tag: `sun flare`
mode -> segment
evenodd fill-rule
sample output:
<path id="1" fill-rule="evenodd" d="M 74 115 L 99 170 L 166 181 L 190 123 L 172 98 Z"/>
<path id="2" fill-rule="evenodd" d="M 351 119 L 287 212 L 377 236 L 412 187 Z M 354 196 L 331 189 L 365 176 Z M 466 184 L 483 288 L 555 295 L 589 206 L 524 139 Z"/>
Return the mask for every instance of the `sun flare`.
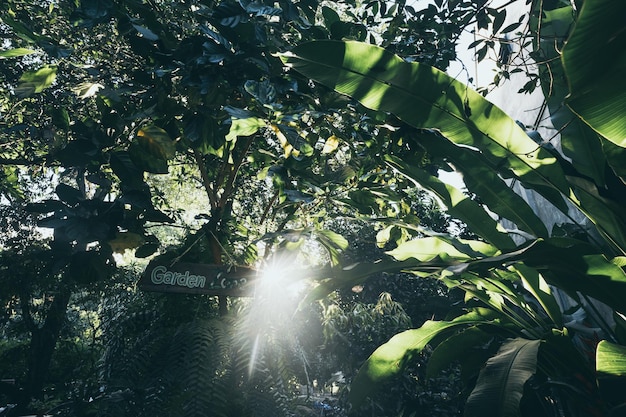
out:
<path id="1" fill-rule="evenodd" d="M 292 260 L 282 259 L 277 259 L 259 270 L 259 276 L 257 280 L 253 299 L 247 314 L 247 329 L 248 337 L 252 342 L 252 349 L 249 366 L 249 375 L 253 373 L 257 362 L 263 353 L 264 346 L 268 341 L 293 336 L 296 325 L 294 318 L 303 292 L 307 285 L 307 273 Z"/>

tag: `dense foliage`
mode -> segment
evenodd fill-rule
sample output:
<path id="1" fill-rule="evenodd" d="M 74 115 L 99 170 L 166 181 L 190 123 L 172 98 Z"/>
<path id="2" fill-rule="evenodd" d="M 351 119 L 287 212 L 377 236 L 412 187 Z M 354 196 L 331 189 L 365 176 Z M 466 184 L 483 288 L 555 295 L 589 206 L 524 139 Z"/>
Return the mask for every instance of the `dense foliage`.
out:
<path id="1" fill-rule="evenodd" d="M 618 29 L 624 6 L 602 2 L 528 1 L 530 21 L 506 24 L 506 7 L 493 7 L 490 1 L 438 0 L 421 8 L 406 2 L 368 2 L 160 0 L 5 1 L 0 4 L 0 200 L 3 233 L 0 237 L 0 404 L 13 404 L 0 414 L 53 413 L 60 415 L 284 416 L 326 412 L 384 415 L 456 414 L 462 402 L 469 415 L 558 415 L 610 412 L 624 405 L 609 391 L 623 373 L 623 261 L 626 251 L 624 218 L 623 83 L 616 75 L 623 64 L 624 36 Z M 316 284 L 295 314 L 260 289 L 253 301 L 217 296 L 140 293 L 133 287 L 147 260 L 265 268 L 290 260 L 276 275 L 282 301 L 290 301 L 285 289 L 302 265 L 315 267 Z M 525 130 L 471 89 L 441 72 L 455 59 L 458 39 L 471 26 L 492 34 L 473 43 L 479 60 L 498 52 L 497 85 L 520 71 L 529 78 L 522 92 L 541 87 L 563 145 L 564 158 L 534 132 Z M 548 227 L 510 187 L 512 181 L 540 195 L 568 216 L 576 208 L 592 222 Z M 297 396 L 300 386 L 312 383 L 352 383 L 335 408 Z M 598 334 L 584 335 L 573 311 L 562 311 L 547 284 L 573 297 L 573 305 L 600 322 Z M 513 69 L 503 53 L 513 41 L 530 50 L 539 70 Z M 469 194 L 438 181 L 437 171 L 462 171 Z M 614 310 L 616 327 L 602 322 L 591 296 Z M 415 184 L 434 193 L 448 208 L 444 216 Z M 600 336 L 595 370 L 584 354 L 593 355 Z M 493 213 L 515 225 L 505 231 Z M 597 66 L 580 58 L 592 54 Z M 612 383 L 596 385 L 597 375 Z"/>
<path id="2" fill-rule="evenodd" d="M 361 106 L 286 70 L 276 54 L 313 39 L 363 39 L 411 55 L 413 59 L 444 68 L 455 58 L 455 45 L 464 27 L 484 12 L 484 5 L 464 0 L 421 9 L 405 4 L 301 1 L 294 2 L 93 0 L 24 2 L 11 0 L 0 3 L 0 150 L 2 203 L 8 225 L 2 238 L 2 299 L 3 363 L 2 378 L 17 379 L 16 384 L 2 383 L 3 403 L 18 404 L 11 414 L 54 409 L 59 413 L 165 414 L 187 399 L 185 382 L 194 381 L 189 396 L 211 385 L 216 396 L 189 405 L 188 415 L 201 415 L 209 406 L 217 414 L 258 415 L 260 411 L 287 413 L 284 395 L 292 393 L 288 373 L 306 381 L 292 366 L 279 365 L 289 354 L 274 361 L 263 384 L 250 382 L 245 390 L 241 365 L 251 353 L 230 348 L 247 346 L 221 331 L 228 314 L 244 316 L 235 301 L 222 297 L 177 297 L 135 294 L 133 285 L 145 259 L 263 267 L 277 251 L 313 252 L 337 269 L 348 242 L 327 226 L 328 218 L 392 218 L 413 213 L 409 182 L 384 167 L 381 157 L 392 149 L 402 153 L 404 135 L 411 130 L 386 127 L 387 114 L 366 112 Z M 188 348 L 199 359 L 217 354 L 221 359 L 198 368 L 179 365 L 175 359 L 158 362 Z M 241 392 L 241 407 L 229 409 L 218 406 L 224 392 Z M 69 377 L 63 357 L 84 357 L 85 368 Z M 422 152 L 419 164 L 434 172 L 438 163 Z M 279 349 L 270 334 L 256 336 Z M 253 407 L 254 401 L 266 401 L 266 408 Z M 270 361 L 270 348 L 258 362 Z M 370 348 L 385 340 L 382 334 Z M 118 266 L 125 252 L 124 269 Z"/>
<path id="3" fill-rule="evenodd" d="M 446 158 L 462 172 L 469 191 L 480 198 L 475 201 L 429 174 L 404 155 L 386 155 L 388 165 L 439 196 L 481 239 L 468 240 L 437 234 L 400 243 L 390 254 L 398 261 L 355 267 L 349 275 L 328 280 L 318 296 L 336 285 L 357 285 L 370 270 L 409 270 L 420 276 L 435 276 L 451 288 L 463 289 L 467 306 L 446 320 L 426 322 L 419 328 L 400 333 L 378 348 L 365 363 L 351 386 L 351 401 L 356 405 L 410 365 L 414 356 L 430 344 L 436 347 L 428 364 L 431 376 L 453 361 L 461 361 L 463 379 L 470 389 L 465 406 L 465 416 L 570 415 L 612 415 L 621 413 L 625 404 L 615 388 L 624 384 L 624 301 L 626 230 L 623 196 L 626 190 L 622 166 L 626 128 L 622 114 L 626 90 L 624 82 L 613 82 L 613 70 L 623 62 L 626 40 L 615 14 L 626 11 L 624 4 L 588 0 L 579 8 L 559 3 L 532 4 L 529 28 L 527 45 L 535 58 L 541 57 L 539 77 L 556 129 L 563 129 L 563 151 L 572 159 L 565 159 L 549 139 L 545 140 L 535 131 L 528 130 L 464 84 L 431 67 L 407 61 L 379 47 L 357 42 L 319 41 L 301 45 L 282 57 L 291 68 L 359 101 L 370 109 L 390 112 L 406 123 L 423 130 L 411 144 Z M 546 225 L 529 204 L 510 188 L 511 181 L 521 184 L 525 193 L 543 197 L 551 210 L 563 212 L 566 223 Z M 588 54 L 601 54 L 607 78 L 591 76 Z M 507 220 L 513 227 L 507 232 L 489 213 Z M 603 28 L 592 39 L 586 35 L 592 24 Z M 574 220 L 582 212 L 588 221 Z M 604 98 L 605 88 L 613 90 Z"/>

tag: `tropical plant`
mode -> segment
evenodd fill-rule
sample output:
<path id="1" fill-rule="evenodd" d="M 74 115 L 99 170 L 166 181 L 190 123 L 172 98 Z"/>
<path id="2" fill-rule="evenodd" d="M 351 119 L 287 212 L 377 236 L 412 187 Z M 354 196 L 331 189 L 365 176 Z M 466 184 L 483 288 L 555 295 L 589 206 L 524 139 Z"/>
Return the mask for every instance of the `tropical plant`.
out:
<path id="1" fill-rule="evenodd" d="M 416 56 L 442 68 L 455 56 L 454 47 L 463 28 L 482 7 L 469 0 L 419 11 L 401 2 L 392 7 L 385 2 L 336 2 L 331 5 L 316 1 L 201 1 L 83 0 L 72 2 L 6 0 L 0 3 L 0 149 L 2 205 L 9 201 L 16 207 L 25 207 L 52 236 L 43 240 L 37 261 L 55 265 L 38 276 L 47 292 L 45 310 L 51 324 L 40 344 L 35 339 L 39 329 L 30 325 L 32 358 L 47 358 L 54 351 L 72 294 L 95 291 L 100 286 L 115 288 L 115 258 L 128 250 L 141 260 L 153 255 L 183 261 L 250 265 L 264 258 L 256 253 L 257 242 L 265 242 L 268 255 L 276 245 L 295 247 L 315 238 L 328 248 L 329 259 L 336 264 L 346 241 L 325 229 L 324 219 L 338 207 L 367 215 L 386 216 L 408 208 L 407 197 L 381 186 L 382 182 L 397 181 L 397 174 L 381 168 L 379 154 L 402 148 L 394 131 L 379 128 L 375 115 L 365 118 L 348 102 L 332 92 L 319 101 L 315 86 L 303 83 L 296 90 L 293 78 L 284 72 L 276 54 L 309 39 L 369 39 L 391 48 L 413 49 Z M 183 205 L 160 187 L 166 181 L 192 184 L 204 194 L 196 209 Z M 6 274 L 1 293 L 10 300 L 8 306 L 32 307 L 38 294 L 26 292 Z M 18 402 L 26 410 L 31 397 L 40 397 L 48 361 L 41 359 L 31 371 L 33 383 Z M 15 320 L 29 316 L 15 309 L 11 314 Z M 223 313 L 229 304 L 223 296 L 220 305 Z"/>
<path id="2" fill-rule="evenodd" d="M 422 327 L 397 334 L 371 354 L 352 383 L 350 395 L 355 408 L 384 382 L 401 373 L 428 344 L 435 347 L 427 368 L 432 375 L 452 361 L 460 361 L 469 390 L 464 412 L 468 416 L 565 415 L 602 415 L 623 408 L 622 397 L 606 395 L 602 376 L 621 377 L 624 339 L 626 227 L 623 197 L 626 193 L 623 167 L 626 126 L 623 116 L 626 88 L 614 69 L 623 63 L 626 39 L 616 17 L 626 12 L 626 3 L 586 0 L 577 13 L 572 7 L 535 10 L 535 29 L 546 23 L 546 31 L 535 31 L 537 53 L 554 53 L 541 48 L 548 40 L 558 47 L 555 30 L 568 39 L 561 53 L 542 67 L 545 75 L 561 65 L 570 93 L 552 91 L 551 84 L 543 84 L 549 101 L 572 110 L 577 116 L 556 127 L 577 127 L 579 132 L 566 131 L 569 160 L 564 158 L 546 142 L 533 140 L 513 119 L 464 84 L 434 68 L 403 59 L 379 47 L 357 42 L 318 41 L 301 45 L 281 56 L 286 66 L 357 101 L 369 109 L 391 113 L 403 122 L 422 131 L 404 136 L 408 152 L 384 156 L 389 166 L 438 196 L 454 216 L 464 221 L 480 239 L 467 240 L 436 234 L 404 242 L 388 253 L 396 259 L 358 265 L 325 278 L 311 297 L 320 297 L 338 286 L 355 286 L 375 270 L 406 270 L 421 276 L 435 276 L 450 287 L 465 290 L 467 307 L 446 321 L 427 321 Z M 510 188 L 511 180 L 539 195 L 571 219 L 571 210 L 580 210 L 590 222 L 548 229 L 529 204 Z M 424 150 L 453 164 L 462 174 L 472 198 L 417 166 L 411 152 Z M 561 311 L 554 291 L 567 293 L 599 328 L 586 330 L 574 320 L 573 311 Z M 507 231 L 493 217 L 493 213 L 516 226 Z M 597 300 L 614 310 L 615 315 L 600 314 Z M 561 19 L 575 19 L 574 30 Z M 607 73 L 606 77 L 597 77 L 596 69 Z M 600 57 L 600 66 L 588 56 Z M 597 167 L 594 176 L 588 168 Z"/>

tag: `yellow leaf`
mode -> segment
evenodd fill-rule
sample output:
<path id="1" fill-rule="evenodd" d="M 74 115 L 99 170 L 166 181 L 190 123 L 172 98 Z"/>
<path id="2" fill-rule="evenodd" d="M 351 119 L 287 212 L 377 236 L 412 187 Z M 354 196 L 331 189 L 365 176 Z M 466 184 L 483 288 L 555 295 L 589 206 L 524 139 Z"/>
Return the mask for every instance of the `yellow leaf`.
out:
<path id="1" fill-rule="evenodd" d="M 334 152 L 337 148 L 339 144 L 339 139 L 336 135 L 331 135 L 326 141 L 322 150 L 322 154 L 328 154 Z"/>
<path id="2" fill-rule="evenodd" d="M 296 158 L 299 154 L 299 151 L 293 148 L 293 147 L 288 141 L 286 137 L 280 130 L 277 125 L 271 124 L 271 128 L 274 132 L 276 136 L 279 140 L 280 144 L 283 149 L 285 158 L 287 158 L 293 154 Z"/>

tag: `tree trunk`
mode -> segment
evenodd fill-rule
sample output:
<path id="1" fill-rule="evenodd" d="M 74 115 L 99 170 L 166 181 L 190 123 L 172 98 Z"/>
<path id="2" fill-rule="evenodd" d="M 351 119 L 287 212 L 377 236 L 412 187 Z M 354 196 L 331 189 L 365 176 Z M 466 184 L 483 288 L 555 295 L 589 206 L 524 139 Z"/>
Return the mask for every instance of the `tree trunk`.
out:
<path id="1" fill-rule="evenodd" d="M 20 413 L 25 411 L 32 399 L 40 397 L 45 384 L 48 378 L 49 368 L 59 335 L 66 318 L 66 312 L 71 294 L 70 289 L 60 289 L 58 294 L 54 298 L 48 311 L 43 326 L 31 328 L 31 340 L 28 355 L 28 367 L 26 379 L 22 385 L 23 391 L 17 408 Z"/>

